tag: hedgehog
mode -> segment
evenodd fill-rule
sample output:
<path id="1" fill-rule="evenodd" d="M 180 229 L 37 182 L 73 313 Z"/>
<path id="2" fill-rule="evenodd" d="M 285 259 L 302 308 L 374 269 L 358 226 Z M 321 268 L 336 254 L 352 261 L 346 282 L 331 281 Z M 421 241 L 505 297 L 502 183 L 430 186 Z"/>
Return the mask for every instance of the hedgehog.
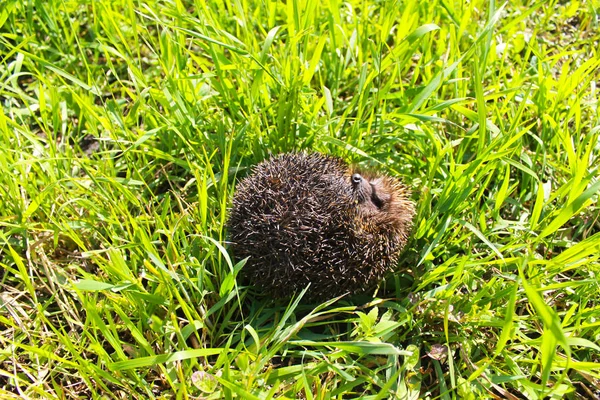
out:
<path id="1" fill-rule="evenodd" d="M 397 264 L 400 253 L 408 239 L 415 210 L 407 189 L 398 179 L 380 174 L 356 170 L 338 158 L 317 153 L 285 153 L 256 165 L 251 174 L 238 183 L 228 221 L 229 239 L 235 258 L 248 260 L 241 271 L 242 277 L 262 293 L 275 298 L 287 298 L 309 286 L 306 296 L 313 300 L 324 300 L 347 294 L 358 294 L 372 287 Z"/>

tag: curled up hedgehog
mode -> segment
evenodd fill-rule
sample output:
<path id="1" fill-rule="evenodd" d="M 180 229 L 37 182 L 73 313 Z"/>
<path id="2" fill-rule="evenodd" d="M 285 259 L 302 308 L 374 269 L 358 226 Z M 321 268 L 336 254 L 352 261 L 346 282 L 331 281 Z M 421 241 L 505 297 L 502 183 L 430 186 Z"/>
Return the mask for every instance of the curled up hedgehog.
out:
<path id="1" fill-rule="evenodd" d="M 345 293 L 355 294 L 369 289 L 396 265 L 400 252 L 407 241 L 415 211 L 407 189 L 396 179 L 388 176 L 355 171 L 340 159 L 316 153 L 289 153 L 275 157 L 256 166 L 251 174 L 238 184 L 234 197 L 228 227 L 234 254 L 238 259 L 249 258 L 241 273 L 248 281 L 267 295 L 284 298 L 302 290 L 310 283 L 307 295 L 310 299 L 329 299 Z"/>

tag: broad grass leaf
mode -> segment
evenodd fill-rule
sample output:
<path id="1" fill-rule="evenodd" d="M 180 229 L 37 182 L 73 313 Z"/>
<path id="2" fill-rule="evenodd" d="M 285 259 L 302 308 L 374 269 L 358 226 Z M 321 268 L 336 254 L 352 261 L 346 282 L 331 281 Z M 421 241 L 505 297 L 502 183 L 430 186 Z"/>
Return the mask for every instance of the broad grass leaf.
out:
<path id="1" fill-rule="evenodd" d="M 408 35 L 408 36 L 404 39 L 411 44 L 420 39 L 426 34 L 433 31 L 441 29 L 438 25 L 434 24 L 426 24 L 419 27 Z"/>
<path id="2" fill-rule="evenodd" d="M 113 371 L 117 371 L 130 369 L 150 367 L 155 365 L 179 361 L 193 358 L 204 357 L 220 354 L 227 350 L 220 348 L 204 348 L 202 349 L 195 349 L 180 351 L 174 353 L 143 357 L 133 359 L 129 360 L 116 362 L 108 365 L 108 368 Z"/>
<path id="3" fill-rule="evenodd" d="M 599 352 L 600 352 L 600 346 L 597 344 L 591 341 L 584 338 L 572 337 L 568 337 L 567 342 L 571 347 L 575 346 L 589 348 L 593 349 Z"/>
<path id="4" fill-rule="evenodd" d="M 574 200 L 561 210 L 557 217 L 543 229 L 538 238 L 541 239 L 555 232 L 571 218 L 585 207 L 600 188 L 600 180 L 598 180 Z"/>
<path id="5" fill-rule="evenodd" d="M 556 345 L 559 344 L 570 358 L 571 351 L 558 314 L 551 308 L 547 305 L 536 289 L 531 286 L 525 278 L 523 270 L 524 265 L 519 271 L 523 287 L 529 300 L 544 324 L 544 331 L 541 338 L 541 344 L 540 348 L 542 368 L 542 386 L 545 387 L 550 377 L 553 366 L 556 353 Z M 525 266 L 527 262 L 525 259 Z"/>
<path id="6" fill-rule="evenodd" d="M 514 320 L 514 313 L 517 296 L 519 285 L 515 283 L 511 292 L 510 296 L 505 313 L 505 317 L 504 322 L 501 333 L 496 344 L 495 355 L 499 355 L 501 353 L 512 334 L 514 327 L 515 329 Z"/>
<path id="7" fill-rule="evenodd" d="M 83 279 L 76 282 L 72 285 L 76 288 L 83 291 L 99 291 L 113 289 L 116 285 L 108 283 L 87 279 Z"/>
<path id="8" fill-rule="evenodd" d="M 291 343 L 303 346 L 326 347 L 334 348 L 361 355 L 412 355 L 412 352 L 400 349 L 389 343 L 380 343 L 356 341 L 338 342 L 321 342 L 302 340 L 304 341 L 292 341 Z"/>

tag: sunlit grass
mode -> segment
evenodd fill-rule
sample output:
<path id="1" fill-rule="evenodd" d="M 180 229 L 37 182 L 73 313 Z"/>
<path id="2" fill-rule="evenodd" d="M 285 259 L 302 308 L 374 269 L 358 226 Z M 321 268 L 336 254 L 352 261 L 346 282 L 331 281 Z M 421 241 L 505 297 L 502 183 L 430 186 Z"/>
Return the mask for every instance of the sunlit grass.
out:
<path id="1" fill-rule="evenodd" d="M 600 391 L 600 210 L 600 120 L 598 108 L 600 75 L 600 5 L 595 2 L 510 2 L 504 5 L 491 1 L 264 1 L 2 1 L 0 7 L 0 257 L 2 290 L 0 312 L 0 398 L 242 398 L 246 399 L 439 398 L 594 398 Z M 418 210 L 413 236 L 395 273 L 369 294 L 308 305 L 299 293 L 289 303 L 273 302 L 235 280 L 241 265 L 227 254 L 226 218 L 236 182 L 256 163 L 275 153 L 302 149 L 325 152 L 399 176 L 413 191 Z"/>

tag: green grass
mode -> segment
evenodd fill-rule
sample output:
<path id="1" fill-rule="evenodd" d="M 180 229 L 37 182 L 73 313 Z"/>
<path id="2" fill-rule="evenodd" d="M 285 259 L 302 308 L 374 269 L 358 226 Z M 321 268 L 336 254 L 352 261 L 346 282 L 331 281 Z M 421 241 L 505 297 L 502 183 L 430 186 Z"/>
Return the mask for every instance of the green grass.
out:
<path id="1" fill-rule="evenodd" d="M 600 394 L 600 87 L 600 4 L 597 0 L 564 2 L 408 0 L 317 1 L 91 0 L 1 0 L 0 11 L 0 398 L 62 398 L 363 399 L 592 398 Z M 299 295 L 288 303 L 273 302 L 234 281 L 240 266 L 227 253 L 225 222 L 235 184 L 252 166 L 272 154 L 300 149 L 321 151 L 401 177 L 412 188 L 418 209 L 413 236 L 395 273 L 367 296 L 308 305 Z"/>

